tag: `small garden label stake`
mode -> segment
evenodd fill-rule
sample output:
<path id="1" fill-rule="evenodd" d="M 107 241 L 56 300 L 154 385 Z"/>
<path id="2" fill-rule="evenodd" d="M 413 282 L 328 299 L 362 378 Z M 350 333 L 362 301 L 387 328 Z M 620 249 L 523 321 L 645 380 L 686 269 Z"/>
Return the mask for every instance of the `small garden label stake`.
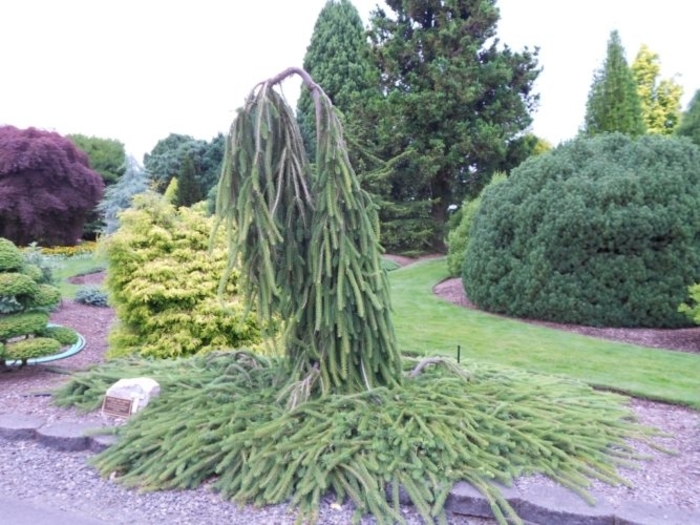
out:
<path id="1" fill-rule="evenodd" d="M 128 399 L 110 396 L 105 396 L 102 407 L 102 414 L 105 415 L 122 418 L 129 418 L 131 415 L 134 402 L 134 399 Z"/>

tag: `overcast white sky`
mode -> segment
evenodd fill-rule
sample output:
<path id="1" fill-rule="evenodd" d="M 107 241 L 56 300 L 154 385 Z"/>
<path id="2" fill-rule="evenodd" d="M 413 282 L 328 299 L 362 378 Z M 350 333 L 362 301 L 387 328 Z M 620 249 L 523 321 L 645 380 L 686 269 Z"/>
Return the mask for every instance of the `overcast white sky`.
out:
<path id="1" fill-rule="evenodd" d="M 138 159 L 172 131 L 206 139 L 228 130 L 235 110 L 256 83 L 290 66 L 301 66 L 315 21 L 326 0 L 119 0 L 4 0 L 0 6 L 0 46 L 2 50 L 0 88 L 0 124 L 51 129 L 63 134 L 77 133 L 121 140 Z M 684 108 L 700 84 L 700 68 L 696 66 L 699 35 L 695 26 L 698 8 L 686 0 L 586 0 L 498 0 L 502 12 L 497 37 L 514 49 L 539 46 L 542 72 L 536 86 L 541 98 L 532 131 L 555 144 L 574 136 L 583 119 L 586 98 L 594 70 L 602 64 L 610 30 L 618 29 L 630 63 L 643 42 L 660 55 L 663 76 L 675 75 L 684 88 Z M 352 0 L 365 20 L 378 1 L 374 0 Z M 285 84 L 286 97 L 295 101 L 299 89 L 296 83 Z"/>

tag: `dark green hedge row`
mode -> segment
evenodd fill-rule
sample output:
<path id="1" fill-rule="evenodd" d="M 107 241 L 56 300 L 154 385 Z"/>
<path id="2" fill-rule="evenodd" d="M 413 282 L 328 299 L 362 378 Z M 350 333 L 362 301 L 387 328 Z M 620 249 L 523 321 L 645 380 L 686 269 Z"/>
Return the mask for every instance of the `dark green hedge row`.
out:
<path id="1" fill-rule="evenodd" d="M 633 140 L 618 133 L 571 141 L 544 155 L 532 158 L 515 170 L 508 181 L 485 193 L 473 226 L 463 268 L 463 282 L 467 295 L 482 309 L 514 316 L 597 326 L 642 327 L 676 327 L 690 325 L 689 319 L 678 312 L 678 307 L 687 297 L 688 286 L 700 280 L 700 148 L 680 139 L 648 136 Z"/>

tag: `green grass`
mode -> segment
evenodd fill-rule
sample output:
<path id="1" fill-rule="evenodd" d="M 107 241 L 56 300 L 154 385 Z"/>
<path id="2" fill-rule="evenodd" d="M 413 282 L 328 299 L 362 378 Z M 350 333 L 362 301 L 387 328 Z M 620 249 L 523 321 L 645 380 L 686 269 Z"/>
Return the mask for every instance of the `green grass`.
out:
<path id="1" fill-rule="evenodd" d="M 69 283 L 67 279 L 74 276 L 82 274 L 91 273 L 97 270 L 101 270 L 105 268 L 106 264 L 98 255 L 77 255 L 72 257 L 52 257 L 55 266 L 53 273 L 58 282 L 58 286 L 63 298 L 74 298 L 76 293 L 83 285 Z"/>
<path id="2" fill-rule="evenodd" d="M 456 355 L 457 344 L 461 346 L 462 357 L 503 365 L 512 366 L 531 371 L 573 378 L 597 387 L 619 391 L 637 397 L 685 405 L 700 409 L 700 355 L 639 347 L 541 327 L 530 324 L 464 308 L 444 301 L 432 293 L 433 286 L 448 276 L 445 259 L 438 259 L 416 263 L 390 273 L 395 324 L 401 350 L 427 355 Z"/>

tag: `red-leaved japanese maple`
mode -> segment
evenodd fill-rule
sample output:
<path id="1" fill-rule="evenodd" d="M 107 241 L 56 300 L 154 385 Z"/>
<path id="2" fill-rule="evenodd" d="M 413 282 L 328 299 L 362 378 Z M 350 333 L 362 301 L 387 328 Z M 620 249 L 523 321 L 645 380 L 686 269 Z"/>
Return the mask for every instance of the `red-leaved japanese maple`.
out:
<path id="1" fill-rule="evenodd" d="M 19 245 L 26 245 L 34 241 L 45 246 L 58 245 L 74 245 L 80 238 L 87 215 L 101 199 L 104 186 L 101 176 L 91 169 L 87 155 L 75 147 L 71 141 L 57 133 L 34 128 L 20 129 L 13 126 L 0 126 L 0 237 L 4 237 Z"/>

